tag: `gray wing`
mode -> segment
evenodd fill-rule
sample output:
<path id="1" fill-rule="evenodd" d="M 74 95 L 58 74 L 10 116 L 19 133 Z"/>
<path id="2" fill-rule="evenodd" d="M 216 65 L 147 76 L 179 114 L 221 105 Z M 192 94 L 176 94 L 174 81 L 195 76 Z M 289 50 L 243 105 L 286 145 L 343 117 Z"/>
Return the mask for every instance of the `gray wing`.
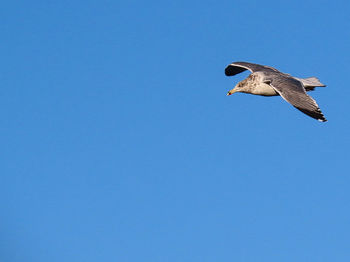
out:
<path id="1" fill-rule="evenodd" d="M 233 62 L 225 68 L 225 75 L 228 76 L 232 76 L 240 73 L 247 70 L 251 71 L 253 73 L 259 71 L 266 71 L 279 72 L 278 70 L 272 67 L 257 64 L 245 62 Z"/>
<path id="2" fill-rule="evenodd" d="M 313 118 L 323 122 L 327 121 L 318 106 L 316 102 L 313 98 L 306 94 L 304 87 L 301 82 L 293 78 L 286 75 L 275 75 L 275 73 L 273 77 L 266 77 L 266 82 L 278 92 L 282 97 L 284 99 L 291 104 L 297 109 Z"/>

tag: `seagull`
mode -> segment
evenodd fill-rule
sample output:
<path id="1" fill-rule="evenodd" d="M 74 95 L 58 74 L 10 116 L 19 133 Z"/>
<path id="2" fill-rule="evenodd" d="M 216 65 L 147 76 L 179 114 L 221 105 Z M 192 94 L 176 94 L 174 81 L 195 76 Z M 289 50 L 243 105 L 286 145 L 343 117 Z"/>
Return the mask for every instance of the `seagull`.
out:
<path id="1" fill-rule="evenodd" d="M 233 62 L 226 67 L 225 72 L 225 76 L 233 76 L 249 69 L 251 73 L 248 77 L 240 82 L 231 90 L 227 94 L 228 96 L 238 92 L 264 96 L 280 96 L 299 110 L 309 116 L 322 122 L 326 122 L 327 121 L 313 98 L 306 93 L 308 91 L 313 91 L 317 87 L 324 87 L 325 85 L 321 83 L 319 79 L 315 77 L 310 77 L 305 79 L 294 77 L 288 74 L 280 72 L 280 71 L 272 67 L 246 62 Z"/>

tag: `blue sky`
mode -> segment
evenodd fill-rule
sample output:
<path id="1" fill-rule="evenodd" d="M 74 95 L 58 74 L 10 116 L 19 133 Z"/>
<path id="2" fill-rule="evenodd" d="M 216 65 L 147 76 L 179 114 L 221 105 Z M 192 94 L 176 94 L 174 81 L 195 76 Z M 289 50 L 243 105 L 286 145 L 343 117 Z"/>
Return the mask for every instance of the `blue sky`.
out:
<path id="1" fill-rule="evenodd" d="M 87 261 L 153 262 L 260 261 L 349 261 L 350 210 L 349 175 L 349 94 L 348 77 L 350 36 L 349 1 L 155 1 L 64 1 L 6 1 L 1 8 L 0 118 L 1 214 L 0 259 L 8 262 Z M 317 76 L 328 86 L 312 93 L 329 122 L 321 123 L 303 114 L 278 97 L 269 98 L 242 94 L 227 97 L 225 93 L 248 74 L 230 78 L 224 76 L 224 67 L 234 61 L 247 61 L 269 65 L 299 77 Z"/>

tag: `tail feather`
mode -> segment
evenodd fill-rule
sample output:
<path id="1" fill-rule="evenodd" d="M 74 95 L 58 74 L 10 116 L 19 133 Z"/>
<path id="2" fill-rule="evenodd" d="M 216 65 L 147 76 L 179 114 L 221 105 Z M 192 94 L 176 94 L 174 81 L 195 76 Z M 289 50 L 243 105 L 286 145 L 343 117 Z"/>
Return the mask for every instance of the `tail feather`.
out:
<path id="1" fill-rule="evenodd" d="M 318 78 L 314 77 L 311 77 L 302 79 L 298 78 L 298 80 L 302 82 L 305 87 L 324 87 L 327 85 L 322 84 Z"/>

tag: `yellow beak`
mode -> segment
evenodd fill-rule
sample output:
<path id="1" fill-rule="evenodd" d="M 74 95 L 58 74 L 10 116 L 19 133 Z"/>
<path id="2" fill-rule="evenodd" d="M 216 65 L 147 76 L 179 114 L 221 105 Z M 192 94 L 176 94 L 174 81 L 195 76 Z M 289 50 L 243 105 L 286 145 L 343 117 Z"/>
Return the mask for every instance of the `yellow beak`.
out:
<path id="1" fill-rule="evenodd" d="M 235 93 L 237 91 L 233 89 L 229 91 L 228 90 L 227 96 L 229 96 Z"/>

